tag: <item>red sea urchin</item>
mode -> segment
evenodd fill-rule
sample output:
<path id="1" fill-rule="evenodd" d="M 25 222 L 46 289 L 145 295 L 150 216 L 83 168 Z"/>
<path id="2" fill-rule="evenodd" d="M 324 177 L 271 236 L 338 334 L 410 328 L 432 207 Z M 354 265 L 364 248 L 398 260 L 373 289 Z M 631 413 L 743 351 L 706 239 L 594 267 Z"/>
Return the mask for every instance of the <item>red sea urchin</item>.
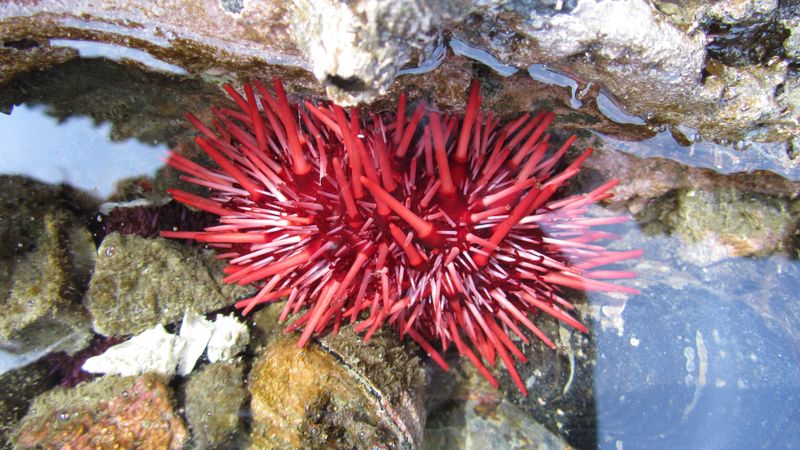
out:
<path id="1" fill-rule="evenodd" d="M 630 272 L 595 269 L 615 262 L 640 256 L 640 251 L 612 252 L 594 242 L 615 236 L 591 227 L 625 221 L 625 217 L 589 218 L 584 215 L 591 204 L 610 197 L 615 179 L 585 194 L 552 201 L 555 191 L 578 172 L 591 148 L 558 173 L 555 168 L 575 137 L 569 138 L 555 153 L 547 154 L 550 135 L 544 133 L 555 115 L 551 112 L 527 115 L 501 126 L 492 113 L 480 113 L 479 83 L 473 81 L 464 118 L 428 111 L 422 102 L 407 119 L 405 95 L 400 97 L 397 113 L 372 114 L 364 121 L 355 108 L 348 113 L 334 103 L 291 105 L 279 80 L 274 80 L 275 97 L 256 81 L 245 86 L 244 98 L 229 85 L 224 87 L 241 110 L 214 108 L 214 132 L 189 113 L 186 118 L 203 134 L 194 140 L 220 168 L 211 170 L 173 152 L 167 163 L 185 173 L 183 180 L 212 189 L 208 199 L 179 190 L 169 190 L 176 201 L 220 216 L 220 224 L 201 231 L 163 231 L 163 237 L 195 239 L 218 249 L 229 262 L 224 282 L 260 285 L 258 294 L 235 304 L 246 314 L 257 305 L 288 297 L 280 319 L 305 311 L 288 329 L 303 329 L 298 345 L 303 346 L 312 334 L 337 329 L 345 319 L 368 339 L 380 325 L 389 324 L 418 343 L 444 369 L 448 366 L 430 342 L 439 342 L 444 351 L 452 342 L 495 387 L 497 382 L 484 365 L 500 357 L 522 394 L 527 392 L 512 359 L 527 361 L 509 334 L 528 344 L 525 328 L 551 347 L 555 346 L 530 320 L 539 310 L 585 333 L 587 329 L 567 312 L 574 307 L 560 295 L 561 288 L 636 293 L 634 289 L 602 281 L 636 276 Z"/>

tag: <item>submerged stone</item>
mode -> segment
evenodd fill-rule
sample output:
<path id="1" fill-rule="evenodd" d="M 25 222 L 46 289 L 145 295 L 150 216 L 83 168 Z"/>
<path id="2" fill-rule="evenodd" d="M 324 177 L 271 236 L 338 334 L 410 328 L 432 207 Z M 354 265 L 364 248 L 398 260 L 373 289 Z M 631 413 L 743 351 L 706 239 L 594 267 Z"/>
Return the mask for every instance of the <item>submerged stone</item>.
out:
<path id="1" fill-rule="evenodd" d="M 438 404 L 429 411 L 425 432 L 425 448 L 440 449 L 480 450 L 485 449 L 546 449 L 569 448 L 569 444 L 563 439 L 540 424 L 530 415 L 504 397 L 502 392 L 491 387 L 471 366 L 463 364 L 464 372 L 448 382 L 456 384 L 455 391 L 443 398 L 438 399 Z M 438 397 L 437 393 L 431 393 L 432 397 Z"/>
<path id="2" fill-rule="evenodd" d="M 17 354 L 41 355 L 53 351 L 75 352 L 84 347 L 89 341 L 88 318 L 78 301 L 92 265 L 94 252 L 90 234 L 67 204 L 73 200 L 76 207 L 82 202 L 65 188 L 52 187 L 22 177 L 0 176 L 0 208 L 3 218 L 0 223 L 0 303 L 5 313 L 0 318 L 0 342 Z"/>
<path id="3" fill-rule="evenodd" d="M 425 385 L 425 377 L 417 358 L 410 353 L 413 346 L 401 345 L 392 334 L 376 333 L 367 344 L 348 326 L 344 326 L 337 335 L 311 340 L 301 349 L 297 348 L 297 336 L 273 334 L 260 356 L 254 361 L 249 380 L 253 426 L 251 437 L 253 448 L 418 448 L 421 444 L 425 417 L 422 393 Z M 277 305 L 264 310 L 278 309 Z"/>
<path id="4" fill-rule="evenodd" d="M 216 259 L 213 252 L 159 238 L 147 239 L 132 235 L 124 236 L 113 232 L 104 239 L 98 251 L 98 259 L 87 294 L 86 303 L 92 317 L 92 324 L 96 332 L 105 335 L 125 335 L 138 333 L 159 323 L 166 324 L 178 321 L 187 309 L 192 309 L 201 314 L 218 309 L 249 293 L 252 288 L 222 284 L 222 263 Z"/>
<path id="5" fill-rule="evenodd" d="M 672 192 L 659 200 L 652 211 L 644 212 L 645 217 L 656 213 L 658 219 L 647 230 L 655 232 L 661 229 L 682 238 L 684 249 L 681 253 L 683 259 L 701 266 L 716 262 L 722 259 L 739 256 L 762 257 L 774 254 L 791 254 L 797 248 L 800 218 L 800 200 L 740 191 L 730 187 L 719 187 L 715 189 L 683 189 Z"/>
<path id="6" fill-rule="evenodd" d="M 242 448 L 244 435 L 243 409 L 247 395 L 244 383 L 243 365 L 239 363 L 214 363 L 206 366 L 198 372 L 192 375 L 186 383 L 184 389 L 186 417 L 192 433 L 192 438 L 198 449 L 234 448 Z"/>
<path id="7" fill-rule="evenodd" d="M 139 377 L 124 377 L 110 376 L 83 383 L 71 389 L 57 388 L 37 397 L 17 427 L 12 439 L 16 448 L 41 448 L 51 446 L 55 448 L 144 448 L 181 449 L 187 439 L 187 432 L 181 419 L 174 414 L 168 389 L 163 378 L 149 373 Z"/>
<path id="8" fill-rule="evenodd" d="M 41 361 L 0 374 L 0 386 L 4 386 L 0 392 L 0 448 L 10 448 L 10 433 L 28 410 L 29 405 L 33 398 L 53 387 L 54 382 L 48 373 L 51 369 L 46 362 Z"/>

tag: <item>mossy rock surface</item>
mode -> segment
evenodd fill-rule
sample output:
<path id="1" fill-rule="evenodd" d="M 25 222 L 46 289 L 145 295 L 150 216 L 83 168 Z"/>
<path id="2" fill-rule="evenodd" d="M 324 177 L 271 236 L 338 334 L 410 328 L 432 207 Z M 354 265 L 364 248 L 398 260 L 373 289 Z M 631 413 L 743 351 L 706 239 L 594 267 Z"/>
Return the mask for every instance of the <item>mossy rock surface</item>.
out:
<path id="1" fill-rule="evenodd" d="M 251 412 L 253 420 L 251 438 L 253 448 L 420 448 L 425 421 L 424 390 L 427 382 L 415 345 L 399 342 L 394 333 L 379 331 L 367 342 L 347 324 L 336 333 L 314 338 L 302 348 L 297 347 L 298 335 L 278 332 L 283 325 L 276 321 L 283 304 L 276 304 L 259 311 L 254 318 L 261 335 L 256 352 L 260 353 L 253 363 L 248 384 L 251 396 Z"/>
<path id="2" fill-rule="evenodd" d="M 214 363 L 193 374 L 186 384 L 184 390 L 186 401 L 185 407 L 187 420 L 191 429 L 196 449 L 237 448 L 242 446 L 243 428 L 243 407 L 248 394 L 244 386 L 243 363 Z"/>
<path id="3" fill-rule="evenodd" d="M 79 303 L 94 260 L 94 248 L 89 231 L 82 223 L 91 202 L 67 188 L 49 186 L 24 177 L 0 176 L 0 305 L 6 314 L 0 315 L 0 342 L 12 342 L 16 353 L 43 351 L 66 351 L 71 354 L 89 343 L 88 316 Z"/>
<path id="4" fill-rule="evenodd" d="M 87 306 L 91 314 L 94 330 L 103 335 L 126 335 L 139 333 L 159 323 L 166 324 L 175 322 L 182 318 L 187 309 L 193 309 L 199 313 L 206 313 L 228 305 L 251 292 L 252 288 L 222 284 L 222 262 L 215 259 L 215 252 L 160 238 L 148 239 L 132 235 L 121 235 L 115 232 L 105 237 L 98 251 L 98 258 L 87 296 Z"/>

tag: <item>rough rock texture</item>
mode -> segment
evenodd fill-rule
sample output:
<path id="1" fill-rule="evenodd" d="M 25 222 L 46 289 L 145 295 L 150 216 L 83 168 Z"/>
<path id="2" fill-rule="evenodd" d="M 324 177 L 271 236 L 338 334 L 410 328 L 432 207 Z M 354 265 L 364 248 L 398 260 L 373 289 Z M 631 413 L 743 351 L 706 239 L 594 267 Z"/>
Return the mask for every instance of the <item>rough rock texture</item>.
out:
<path id="1" fill-rule="evenodd" d="M 52 387 L 55 382 L 47 375 L 50 368 L 47 363 L 41 361 L 26 366 L 22 368 L 13 370 L 0 374 L 0 385 L 4 387 L 0 392 L 0 448 L 10 448 L 9 438 L 11 433 L 18 422 L 26 413 L 29 405 L 33 398 Z"/>
<path id="2" fill-rule="evenodd" d="M 198 449 L 233 448 L 241 448 L 242 444 L 240 440 L 243 436 L 242 410 L 247 396 L 247 391 L 244 387 L 243 367 L 242 363 L 215 363 L 207 366 L 191 376 L 184 388 L 186 417 L 192 434 L 192 439 Z"/>
<path id="3" fill-rule="evenodd" d="M 604 174 L 613 172 L 621 181 L 615 189 L 615 197 L 606 202 L 612 209 L 624 207 L 635 214 L 640 225 L 648 235 L 669 234 L 678 237 L 681 249 L 676 256 L 686 262 L 699 265 L 707 265 L 727 258 L 739 256 L 763 257 L 775 254 L 781 254 L 796 257 L 800 244 L 800 195 L 800 182 L 791 181 L 766 171 L 747 172 L 724 175 L 708 169 L 687 167 L 674 161 L 657 158 L 642 159 L 635 156 L 609 150 L 601 144 L 586 164 L 581 179 L 589 186 L 604 178 Z"/>
<path id="4" fill-rule="evenodd" d="M 251 288 L 222 284 L 222 263 L 216 259 L 213 252 L 185 245 L 179 242 L 159 238 L 147 239 L 132 235 L 124 236 L 113 232 L 104 239 L 98 251 L 98 258 L 86 298 L 86 304 L 92 316 L 92 324 L 95 331 L 104 335 L 125 335 L 138 333 L 159 323 L 166 324 L 179 320 L 187 309 L 191 308 L 200 313 L 209 312 L 227 305 L 250 292 Z"/>
<path id="5" fill-rule="evenodd" d="M 312 340 L 302 349 L 297 348 L 297 336 L 273 332 L 282 328 L 274 322 L 281 305 L 274 305 L 259 312 L 254 319 L 258 325 L 265 347 L 252 366 L 248 386 L 252 397 L 251 408 L 253 419 L 251 438 L 254 448 L 416 448 L 421 444 L 425 417 L 422 395 L 426 382 L 419 360 L 410 354 L 414 346 L 400 345 L 393 336 L 383 332 L 376 333 L 367 344 L 346 325 L 337 335 Z"/>
<path id="6" fill-rule="evenodd" d="M 0 5 L 1 82 L 33 67 L 44 67 L 66 58 L 63 48 L 54 47 L 51 38 L 100 41 L 138 49 L 192 73 L 213 76 L 232 74 L 266 77 L 280 73 L 286 78 L 305 79 L 304 70 L 310 70 L 334 100 L 344 104 L 371 101 L 388 90 L 397 77 L 418 65 L 435 68 L 448 33 L 503 63 L 523 70 L 533 64 L 546 64 L 576 79 L 582 91 L 604 87 L 625 110 L 657 123 L 684 125 L 711 139 L 773 141 L 792 140 L 800 127 L 796 120 L 800 106 L 797 66 L 799 13 L 793 2 L 742 0 L 693 1 L 585 0 L 527 2 L 520 0 L 472 1 L 386 0 L 349 2 L 296 0 L 287 3 L 270 1 L 232 2 L 170 0 L 144 6 L 136 2 L 84 0 L 41 0 L 34 2 L 16 0 Z"/>
<path id="7" fill-rule="evenodd" d="M 328 96 L 333 100 L 344 104 L 372 100 L 377 94 L 384 93 L 394 80 L 400 70 L 417 54 L 421 60 L 433 54 L 436 47 L 442 44 L 440 33 L 443 19 L 448 16 L 448 9 L 457 9 L 458 2 L 442 2 L 423 0 L 341 2 L 337 0 L 298 0 L 291 2 L 292 22 L 290 32 L 317 79 L 325 83 Z"/>
<path id="8" fill-rule="evenodd" d="M 502 391 L 493 389 L 470 364 L 456 364 L 451 372 L 452 378 L 440 382 L 455 387 L 454 392 L 449 392 L 438 385 L 435 393 L 431 392 L 430 397 L 436 404 L 430 409 L 425 431 L 425 449 L 453 449 L 470 450 L 493 449 L 556 449 L 570 448 L 568 443 L 556 434 L 552 433 L 517 406 L 504 398 Z"/>
<path id="9" fill-rule="evenodd" d="M 682 124 L 698 130 L 707 138 L 737 140 L 747 137 L 769 140 L 787 139 L 797 131 L 797 102 L 784 94 L 783 87 L 796 83 L 796 75 L 788 68 L 791 61 L 778 57 L 745 65 L 727 65 L 707 50 L 707 43 L 713 30 L 699 28 L 697 23 L 734 4 L 757 3 L 737 1 L 701 2 L 690 15 L 690 25 L 683 27 L 642 0 L 579 0 L 565 3 L 563 10 L 556 11 L 551 7 L 539 6 L 527 15 L 514 9 L 515 2 L 499 3 L 498 10 L 508 12 L 488 19 L 473 17 L 473 27 L 455 28 L 454 33 L 477 47 L 487 47 L 503 62 L 523 67 L 533 63 L 545 63 L 575 77 L 580 83 L 598 82 L 614 96 L 628 112 L 662 123 Z M 510 40 L 493 39 L 490 33 L 492 29 L 503 30 Z M 776 2 L 771 2 L 770 14 L 777 12 Z"/>
<path id="10" fill-rule="evenodd" d="M 797 225 L 800 221 L 800 200 L 774 197 L 739 191 L 732 188 L 719 187 L 712 190 L 690 188 L 673 191 L 658 202 L 654 210 L 644 212 L 643 216 L 651 220 L 658 216 L 652 227 L 646 227 L 645 231 L 654 232 L 665 231 L 671 234 L 680 236 L 685 247 L 684 259 L 699 265 L 707 265 L 728 257 L 743 256 L 763 257 L 774 254 L 791 254 L 797 244 L 800 234 Z"/>
<path id="11" fill-rule="evenodd" d="M 36 398 L 27 414 L 19 424 L 12 439 L 17 448 L 134 448 L 181 449 L 187 439 L 187 432 L 180 418 L 175 415 L 172 408 L 169 391 L 161 377 L 146 374 L 140 377 L 104 377 L 94 381 L 83 383 L 71 389 L 56 388 Z"/>
<path id="12" fill-rule="evenodd" d="M 0 341 L 15 353 L 54 351 L 74 352 L 84 347 L 90 337 L 87 316 L 78 303 L 93 263 L 93 244 L 88 231 L 80 222 L 81 208 L 89 208 L 89 202 L 65 188 L 51 187 L 23 177 L 3 176 L 0 180 L 0 208 L 3 218 L 0 223 L 0 300 L 4 313 L 0 318 Z"/>

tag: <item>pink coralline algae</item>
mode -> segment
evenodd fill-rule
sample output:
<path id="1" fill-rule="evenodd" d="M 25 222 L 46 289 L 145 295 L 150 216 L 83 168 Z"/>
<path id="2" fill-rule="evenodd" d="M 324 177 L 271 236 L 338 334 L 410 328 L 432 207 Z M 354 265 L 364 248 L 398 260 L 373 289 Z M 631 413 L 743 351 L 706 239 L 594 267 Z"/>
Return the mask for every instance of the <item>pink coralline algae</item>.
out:
<path id="1" fill-rule="evenodd" d="M 546 132 L 555 115 L 545 111 L 503 124 L 493 114 L 480 111 L 480 85 L 473 81 L 464 117 L 429 111 L 421 101 L 407 117 L 407 98 L 402 94 L 396 111 L 362 117 L 355 107 L 348 112 L 332 103 L 290 103 L 279 79 L 274 80 L 274 96 L 259 81 L 244 85 L 244 96 L 226 85 L 238 109 L 212 108 L 215 118 L 209 127 L 190 114 L 186 117 L 201 133 L 194 141 L 218 166 L 207 168 L 173 152 L 167 163 L 184 173 L 183 180 L 211 189 L 207 198 L 175 189 L 169 191 L 177 201 L 219 216 L 219 224 L 197 231 L 163 231 L 163 237 L 192 239 L 216 248 L 229 263 L 224 282 L 258 285 L 258 293 L 235 304 L 245 315 L 258 305 L 287 298 L 280 320 L 297 315 L 288 330 L 302 330 L 298 345 L 303 346 L 312 335 L 332 331 L 349 321 L 368 340 L 378 327 L 387 324 L 416 342 L 445 370 L 449 367 L 439 353 L 453 344 L 496 387 L 498 383 L 487 368 L 500 358 L 523 395 L 527 391 L 514 365 L 527 360 L 515 342 L 529 343 L 529 332 L 552 348 L 554 344 L 533 322 L 541 312 L 585 333 L 587 329 L 569 313 L 574 307 L 563 297 L 563 288 L 636 294 L 637 290 L 607 281 L 635 277 L 635 273 L 605 268 L 609 264 L 641 256 L 641 251 L 610 251 L 598 243 L 616 236 L 594 227 L 626 221 L 625 217 L 586 217 L 588 207 L 609 197 L 618 180 L 611 180 L 588 193 L 557 199 L 558 189 L 578 173 L 591 148 L 567 165 L 560 161 L 575 139 L 574 135 L 550 152 L 551 135 Z"/>

